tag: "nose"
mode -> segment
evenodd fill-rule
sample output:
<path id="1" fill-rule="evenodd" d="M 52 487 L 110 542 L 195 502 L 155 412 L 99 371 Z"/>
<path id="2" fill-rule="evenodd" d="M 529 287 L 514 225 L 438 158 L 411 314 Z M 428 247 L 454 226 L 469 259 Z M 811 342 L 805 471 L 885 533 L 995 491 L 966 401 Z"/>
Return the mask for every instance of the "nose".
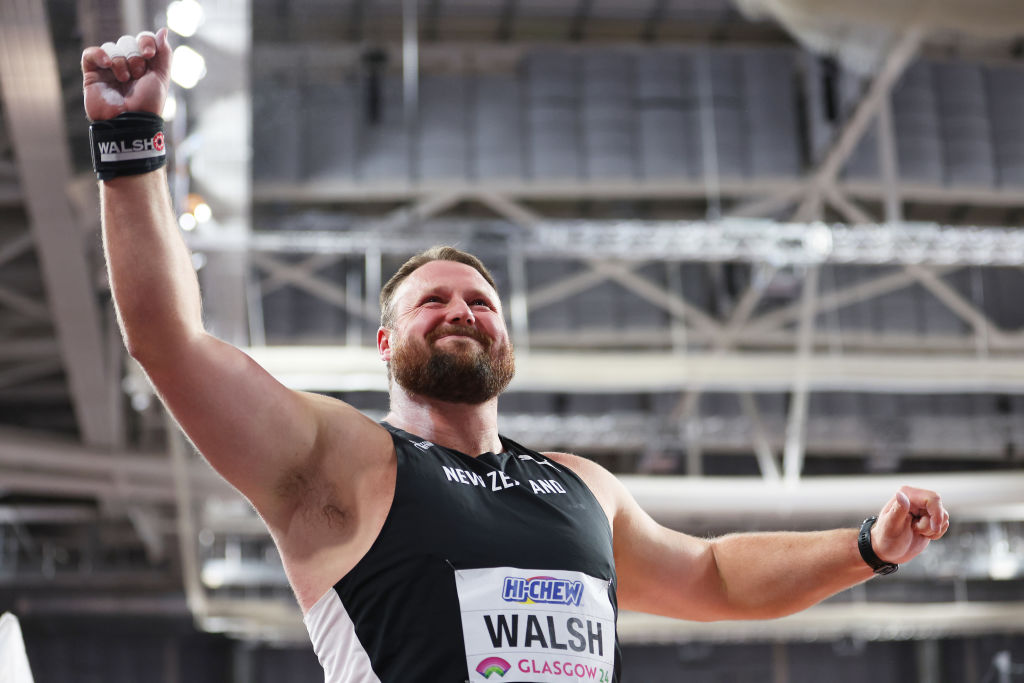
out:
<path id="1" fill-rule="evenodd" d="M 475 317 L 470 306 L 462 298 L 455 297 L 451 301 L 446 312 L 445 321 L 450 324 L 458 324 L 473 325 L 475 322 Z"/>

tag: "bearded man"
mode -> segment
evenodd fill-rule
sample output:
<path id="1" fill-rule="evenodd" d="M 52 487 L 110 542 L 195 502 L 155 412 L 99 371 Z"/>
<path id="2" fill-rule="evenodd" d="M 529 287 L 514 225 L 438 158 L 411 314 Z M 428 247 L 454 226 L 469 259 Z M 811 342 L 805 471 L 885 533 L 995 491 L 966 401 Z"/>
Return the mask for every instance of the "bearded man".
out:
<path id="1" fill-rule="evenodd" d="M 186 434 L 217 471 L 251 501 L 275 541 L 328 683 L 426 683 L 499 680 L 505 682 L 618 681 L 620 662 L 614 624 L 619 607 L 694 620 L 771 618 L 789 614 L 913 558 L 948 529 L 948 516 L 936 493 L 905 486 L 858 529 L 802 533 L 734 534 L 708 541 L 670 530 L 650 519 L 615 476 L 586 459 L 563 453 L 539 453 L 498 435 L 496 400 L 513 375 L 513 353 L 494 281 L 477 258 L 451 248 L 433 249 L 407 262 L 383 289 L 378 348 L 390 374 L 391 409 L 384 423 L 375 423 L 342 401 L 287 389 L 242 352 L 205 332 L 196 275 L 170 208 L 160 116 L 167 91 L 171 54 L 165 29 L 86 49 L 82 61 L 85 101 L 102 201 L 104 243 L 112 291 L 125 342 Z"/>

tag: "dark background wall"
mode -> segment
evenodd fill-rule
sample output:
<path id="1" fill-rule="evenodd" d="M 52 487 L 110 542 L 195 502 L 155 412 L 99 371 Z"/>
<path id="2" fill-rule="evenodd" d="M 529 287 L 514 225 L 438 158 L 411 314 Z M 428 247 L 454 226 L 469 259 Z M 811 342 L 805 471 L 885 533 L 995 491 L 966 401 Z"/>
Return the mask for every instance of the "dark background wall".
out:
<path id="1" fill-rule="evenodd" d="M 1009 652 L 1016 671 L 1024 671 L 1024 635 L 990 635 L 975 638 L 931 641 L 871 642 L 844 640 L 834 642 L 658 645 L 626 646 L 623 650 L 623 683 L 662 683 L 669 680 L 690 683 L 999 683 L 1024 681 L 1022 673 L 1001 678 L 994 662 L 998 652 Z M 35 683 L 318 683 L 324 676 L 310 648 L 287 648 L 242 643 L 223 636 L 198 632 L 188 618 L 65 618 L 28 616 L 20 619 Z"/>

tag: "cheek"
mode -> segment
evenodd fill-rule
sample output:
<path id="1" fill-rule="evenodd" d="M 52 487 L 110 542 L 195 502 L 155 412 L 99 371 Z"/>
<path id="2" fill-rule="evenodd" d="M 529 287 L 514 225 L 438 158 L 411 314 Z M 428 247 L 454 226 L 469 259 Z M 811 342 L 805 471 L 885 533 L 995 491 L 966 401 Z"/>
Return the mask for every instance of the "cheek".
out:
<path id="1" fill-rule="evenodd" d="M 496 340 L 496 346 L 511 346 L 511 341 L 508 331 L 502 326 L 498 324 L 485 324 L 485 330 L 489 336 Z"/>

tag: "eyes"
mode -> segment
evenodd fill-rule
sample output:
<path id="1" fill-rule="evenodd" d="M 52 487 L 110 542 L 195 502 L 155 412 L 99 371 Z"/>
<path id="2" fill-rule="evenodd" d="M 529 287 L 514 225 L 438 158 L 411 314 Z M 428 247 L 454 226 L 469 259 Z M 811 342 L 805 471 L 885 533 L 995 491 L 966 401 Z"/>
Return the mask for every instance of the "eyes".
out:
<path id="1" fill-rule="evenodd" d="M 470 306 L 476 308 L 483 308 L 491 311 L 496 310 L 489 300 L 483 297 L 474 297 L 467 301 Z M 435 294 L 424 296 L 421 305 L 437 304 L 442 305 L 446 303 L 445 299 L 442 296 Z"/>

